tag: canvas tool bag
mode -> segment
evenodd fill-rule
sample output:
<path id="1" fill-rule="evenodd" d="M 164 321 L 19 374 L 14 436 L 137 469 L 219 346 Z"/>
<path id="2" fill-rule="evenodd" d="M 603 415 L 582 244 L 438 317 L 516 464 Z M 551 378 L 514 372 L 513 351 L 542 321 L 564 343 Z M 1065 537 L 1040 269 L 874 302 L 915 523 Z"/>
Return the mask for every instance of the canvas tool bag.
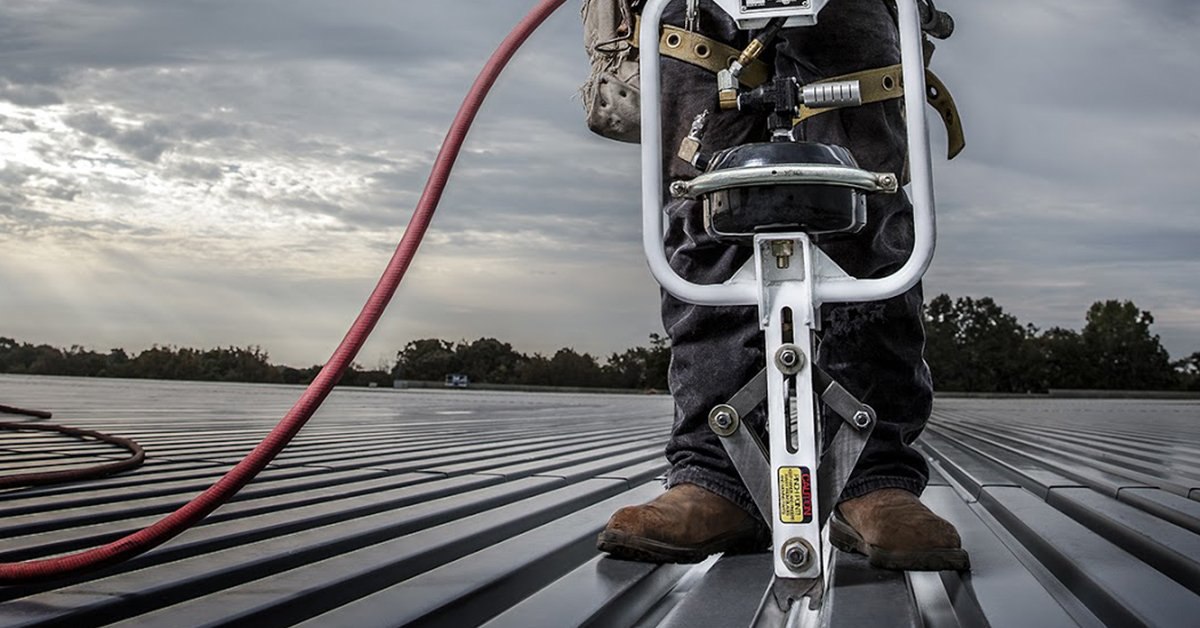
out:
<path id="1" fill-rule="evenodd" d="M 605 138 L 634 143 L 640 142 L 640 73 L 636 48 L 630 43 L 635 27 L 635 9 L 641 0 L 583 0 L 582 10 L 585 46 L 591 62 L 590 77 L 580 90 L 589 129 Z"/>
<path id="2" fill-rule="evenodd" d="M 632 143 L 640 143 L 640 71 L 638 63 L 637 32 L 639 28 L 638 10 L 642 0 L 583 0 L 582 10 L 585 46 L 591 62 L 591 73 L 580 91 L 589 129 L 605 138 Z M 736 58 L 740 51 L 699 34 L 670 25 L 661 25 L 660 54 L 700 67 L 715 73 L 728 65 L 728 60 Z M 826 79 L 820 81 L 858 80 L 861 86 L 864 104 L 903 97 L 902 66 L 894 65 Z M 964 149 L 965 140 L 956 104 L 943 83 L 927 68 L 927 101 L 939 114 L 947 130 L 948 156 L 952 159 Z M 744 69 L 739 81 L 746 87 L 754 87 L 767 79 L 770 70 L 760 59 Z M 831 110 L 803 107 L 795 123 Z M 926 65 L 933 50 L 932 43 L 926 37 Z"/>

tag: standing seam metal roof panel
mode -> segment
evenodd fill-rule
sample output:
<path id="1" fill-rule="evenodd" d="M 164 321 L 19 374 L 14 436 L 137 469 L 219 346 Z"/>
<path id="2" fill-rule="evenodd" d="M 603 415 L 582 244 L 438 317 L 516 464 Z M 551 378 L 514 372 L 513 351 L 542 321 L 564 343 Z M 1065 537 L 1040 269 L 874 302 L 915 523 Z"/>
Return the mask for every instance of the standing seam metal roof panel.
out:
<path id="1" fill-rule="evenodd" d="M 605 559 L 594 550 L 594 537 L 614 509 L 656 496 L 673 406 L 662 396 L 495 393 L 338 389 L 294 443 L 240 495 L 196 528 L 129 563 L 60 584 L 0 589 L 0 626 L 125 625 L 498 626 L 735 626 L 747 623 L 771 574 L 768 554 L 715 557 L 698 565 L 650 565 Z M 861 557 L 837 553 L 827 607 L 830 625 L 995 626 L 1188 626 L 1200 611 L 1200 400 L 937 399 L 933 421 L 917 445 L 931 462 L 931 482 L 922 499 L 957 526 L 972 557 L 971 573 L 895 573 L 871 569 Z M 17 560 L 75 550 L 115 538 L 153 522 L 202 490 L 255 445 L 300 392 L 296 387 L 0 376 L 0 401 L 55 411 L 55 422 L 132 437 L 147 447 L 148 463 L 136 472 L 76 484 L 0 491 L 0 560 Z M 115 449 L 62 436 L 0 432 L 0 474 L 77 466 L 122 456 Z"/>

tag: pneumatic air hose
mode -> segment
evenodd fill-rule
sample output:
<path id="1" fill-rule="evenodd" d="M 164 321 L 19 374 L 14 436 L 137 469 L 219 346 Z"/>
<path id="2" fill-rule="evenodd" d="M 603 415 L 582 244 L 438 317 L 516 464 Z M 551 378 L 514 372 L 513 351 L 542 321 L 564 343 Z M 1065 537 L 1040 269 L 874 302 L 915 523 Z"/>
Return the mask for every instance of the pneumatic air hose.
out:
<path id="1" fill-rule="evenodd" d="M 108 544 L 78 553 L 54 558 L 12 563 L 0 563 L 0 585 L 28 584 L 78 574 L 123 561 L 157 546 L 178 535 L 224 503 L 249 482 L 289 443 L 330 393 L 377 323 L 409 266 L 428 227 L 470 126 L 489 90 L 517 49 L 566 0 L 543 0 L 517 24 L 487 61 L 464 100 L 447 134 L 413 215 L 393 255 L 376 286 L 350 329 L 320 372 L 285 416 L 257 447 L 213 485 L 179 509 L 149 527 Z"/>

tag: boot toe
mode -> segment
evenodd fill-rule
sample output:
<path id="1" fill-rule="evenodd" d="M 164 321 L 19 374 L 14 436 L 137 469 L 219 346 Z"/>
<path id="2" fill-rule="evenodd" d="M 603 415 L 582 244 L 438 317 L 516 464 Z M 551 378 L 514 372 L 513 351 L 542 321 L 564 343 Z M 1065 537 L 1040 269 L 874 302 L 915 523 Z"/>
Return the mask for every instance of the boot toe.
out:
<path id="1" fill-rule="evenodd" d="M 760 533 L 761 522 L 724 498 L 695 485 L 683 484 L 673 487 L 647 504 L 623 507 L 614 513 L 597 540 L 597 548 L 617 558 L 650 562 L 697 562 L 714 553 L 754 551 L 765 545 L 758 540 L 767 538 Z"/>
<path id="2" fill-rule="evenodd" d="M 900 570 L 964 570 L 969 568 L 969 556 L 961 545 L 961 539 L 954 525 L 932 512 L 912 493 L 896 489 L 883 489 L 845 502 L 840 508 L 841 516 L 835 519 L 835 525 L 831 532 L 831 538 L 840 549 L 866 554 L 874 567 Z"/>

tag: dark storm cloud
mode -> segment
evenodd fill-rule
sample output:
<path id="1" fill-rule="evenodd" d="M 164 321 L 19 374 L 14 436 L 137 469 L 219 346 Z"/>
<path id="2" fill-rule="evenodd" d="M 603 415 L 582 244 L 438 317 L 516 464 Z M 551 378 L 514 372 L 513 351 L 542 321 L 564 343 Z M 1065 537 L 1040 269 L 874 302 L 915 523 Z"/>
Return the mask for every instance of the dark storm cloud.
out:
<path id="1" fill-rule="evenodd" d="M 28 107 L 38 107 L 60 104 L 64 101 L 57 92 L 47 87 L 36 85 L 26 85 L 8 82 L 0 84 L 0 100 L 5 100 L 17 105 Z"/>
<path id="2" fill-rule="evenodd" d="M 116 125 L 99 112 L 91 111 L 68 116 L 63 120 L 67 125 L 87 135 L 107 140 L 125 152 L 145 161 L 156 162 L 171 145 L 170 138 L 174 131 L 167 124 L 156 121 L 142 123 L 125 129 Z"/>
<path id="3" fill-rule="evenodd" d="M 513 24 L 526 9 L 523 2 L 478 2 L 449 11 L 439 3 L 368 1 L 334 3 L 321 0 L 263 0 L 259 2 L 182 0 L 82 0 L 26 1 L 5 2 L 0 30 L 0 51 L 12 64 L 36 67 L 126 67 L 216 62 L 234 63 L 249 57 L 261 60 L 285 60 L 338 58 L 401 69 L 445 60 L 447 48 L 453 47 L 470 59 L 477 59 L 503 36 L 497 25 Z M 19 74 L 27 80 L 39 75 L 44 80 L 56 75 Z"/>

